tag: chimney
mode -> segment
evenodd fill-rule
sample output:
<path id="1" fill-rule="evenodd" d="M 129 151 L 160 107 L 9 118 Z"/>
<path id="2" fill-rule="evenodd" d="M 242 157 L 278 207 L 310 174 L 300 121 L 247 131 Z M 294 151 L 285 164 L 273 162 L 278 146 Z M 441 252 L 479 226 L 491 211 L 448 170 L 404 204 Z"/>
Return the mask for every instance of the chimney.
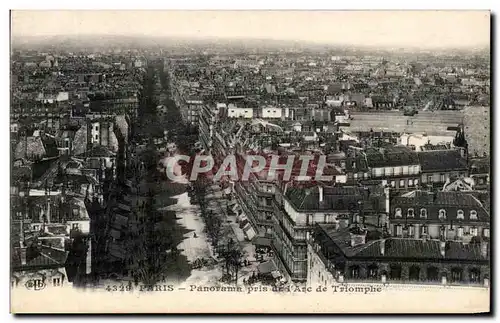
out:
<path id="1" fill-rule="evenodd" d="M 351 247 L 354 247 L 365 244 L 366 240 L 366 231 L 363 231 L 358 228 L 357 231 L 353 232 L 350 232 Z"/>
<path id="2" fill-rule="evenodd" d="M 339 219 L 339 229 L 344 229 L 348 227 L 349 225 L 349 219 L 347 217 L 343 217 Z"/>
<path id="3" fill-rule="evenodd" d="M 390 189 L 388 186 L 384 188 L 385 202 L 385 211 L 388 215 L 390 212 Z"/>
<path id="4" fill-rule="evenodd" d="M 323 194 L 324 196 L 323 188 L 322 186 L 318 186 L 319 196 L 319 202 L 322 203 L 324 199 L 322 198 L 324 197 Z"/>
<path id="5" fill-rule="evenodd" d="M 371 193 L 369 188 L 368 187 L 364 187 L 364 199 L 367 200 L 368 200 L 370 196 L 370 192 Z"/>
<path id="6" fill-rule="evenodd" d="M 21 246 L 20 251 L 21 265 L 26 265 L 27 263 L 27 249 L 24 245 L 24 242 Z"/>
<path id="7" fill-rule="evenodd" d="M 384 239 L 383 238 L 380 242 L 380 253 L 383 257 L 385 254 L 385 244 L 386 240 Z"/>
<path id="8" fill-rule="evenodd" d="M 446 253 L 446 241 L 440 241 L 440 252 L 442 257 L 445 257 Z"/>
<path id="9" fill-rule="evenodd" d="M 24 214 L 22 212 L 18 212 L 18 216 L 20 216 L 20 242 L 21 246 L 23 246 L 25 241 L 24 224 Z"/>
<path id="10" fill-rule="evenodd" d="M 47 203 L 47 209 L 46 214 L 47 212 L 46 216 L 47 222 L 49 225 L 51 222 L 51 203 L 50 198 L 48 198 Z"/>
<path id="11" fill-rule="evenodd" d="M 461 157 L 464 158 L 466 157 L 466 152 L 465 148 L 461 147 L 460 146 L 459 150 Z"/>
<path id="12" fill-rule="evenodd" d="M 484 258 L 488 258 L 488 242 L 483 240 L 482 242 L 481 240 L 481 256 Z"/>
<path id="13" fill-rule="evenodd" d="M 429 203 L 433 203 L 435 202 L 437 193 L 432 191 L 429 191 L 428 194 L 429 199 Z"/>

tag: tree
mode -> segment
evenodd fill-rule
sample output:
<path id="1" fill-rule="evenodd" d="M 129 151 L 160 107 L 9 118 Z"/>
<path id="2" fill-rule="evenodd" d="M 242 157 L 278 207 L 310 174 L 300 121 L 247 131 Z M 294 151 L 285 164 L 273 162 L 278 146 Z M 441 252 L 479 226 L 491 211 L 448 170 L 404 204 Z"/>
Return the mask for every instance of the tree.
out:
<path id="1" fill-rule="evenodd" d="M 232 279 L 234 278 L 236 285 L 238 278 L 238 274 L 241 268 L 242 255 L 241 251 L 237 250 L 235 245 L 232 239 L 228 243 L 226 251 L 223 254 L 225 261 L 226 274 L 230 275 Z"/>

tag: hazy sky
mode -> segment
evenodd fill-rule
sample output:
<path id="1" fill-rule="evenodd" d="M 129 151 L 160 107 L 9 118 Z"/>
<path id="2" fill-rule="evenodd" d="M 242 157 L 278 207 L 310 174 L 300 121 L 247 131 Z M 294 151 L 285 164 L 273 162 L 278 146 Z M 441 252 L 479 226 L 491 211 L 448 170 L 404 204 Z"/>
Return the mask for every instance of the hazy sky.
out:
<path id="1" fill-rule="evenodd" d="M 12 32 L 14 36 L 41 36 L 66 34 L 111 34 L 159 36 L 172 36 L 238 38 L 265 38 L 289 40 L 305 40 L 318 42 L 361 45 L 439 47 L 486 47 L 490 41 L 490 15 L 488 11 L 106 11 L 12 11 Z"/>

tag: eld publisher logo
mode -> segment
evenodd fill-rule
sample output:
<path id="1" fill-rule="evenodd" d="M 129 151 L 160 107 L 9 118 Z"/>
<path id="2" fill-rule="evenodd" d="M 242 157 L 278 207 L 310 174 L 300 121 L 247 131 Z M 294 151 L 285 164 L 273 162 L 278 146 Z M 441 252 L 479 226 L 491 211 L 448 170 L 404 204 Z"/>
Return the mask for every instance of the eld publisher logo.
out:
<path id="1" fill-rule="evenodd" d="M 41 280 L 28 280 L 25 284 L 26 288 L 29 290 L 35 290 L 35 291 L 39 290 L 43 290 L 46 286 L 46 284 Z"/>

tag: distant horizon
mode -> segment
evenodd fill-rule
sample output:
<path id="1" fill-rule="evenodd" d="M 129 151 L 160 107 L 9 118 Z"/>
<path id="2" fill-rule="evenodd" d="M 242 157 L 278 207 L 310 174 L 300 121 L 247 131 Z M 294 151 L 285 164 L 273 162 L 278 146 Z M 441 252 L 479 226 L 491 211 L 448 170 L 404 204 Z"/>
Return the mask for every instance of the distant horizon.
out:
<path id="1" fill-rule="evenodd" d="M 266 38 L 233 37 L 209 36 L 203 36 L 161 35 L 157 36 L 153 35 L 133 34 L 60 34 L 56 35 L 11 35 L 11 41 L 17 41 L 27 39 L 36 39 L 41 41 L 49 39 L 65 38 L 67 39 L 100 37 L 141 39 L 144 40 L 150 39 L 171 40 L 179 39 L 183 41 L 223 41 L 232 42 L 255 41 L 270 43 L 289 43 L 330 47 L 349 47 L 363 49 L 378 49 L 382 50 L 399 49 L 419 49 L 424 51 L 433 50 L 465 50 L 474 51 L 491 50 L 491 43 L 479 46 L 448 46 L 424 47 L 413 45 L 414 46 L 388 45 L 380 45 L 345 43 L 324 42 L 320 41 L 284 39 Z"/>
<path id="2" fill-rule="evenodd" d="M 442 49 L 462 49 L 479 50 L 491 48 L 490 27 L 491 23 L 489 11 L 316 11 L 127 11 L 21 11 L 13 10 L 11 14 L 11 40 L 19 40 L 29 38 L 42 39 L 46 38 L 108 37 L 201 40 L 239 41 L 244 40 L 304 43 L 328 46 L 374 47 L 386 49 L 393 48 L 418 48 L 423 50 Z"/>

